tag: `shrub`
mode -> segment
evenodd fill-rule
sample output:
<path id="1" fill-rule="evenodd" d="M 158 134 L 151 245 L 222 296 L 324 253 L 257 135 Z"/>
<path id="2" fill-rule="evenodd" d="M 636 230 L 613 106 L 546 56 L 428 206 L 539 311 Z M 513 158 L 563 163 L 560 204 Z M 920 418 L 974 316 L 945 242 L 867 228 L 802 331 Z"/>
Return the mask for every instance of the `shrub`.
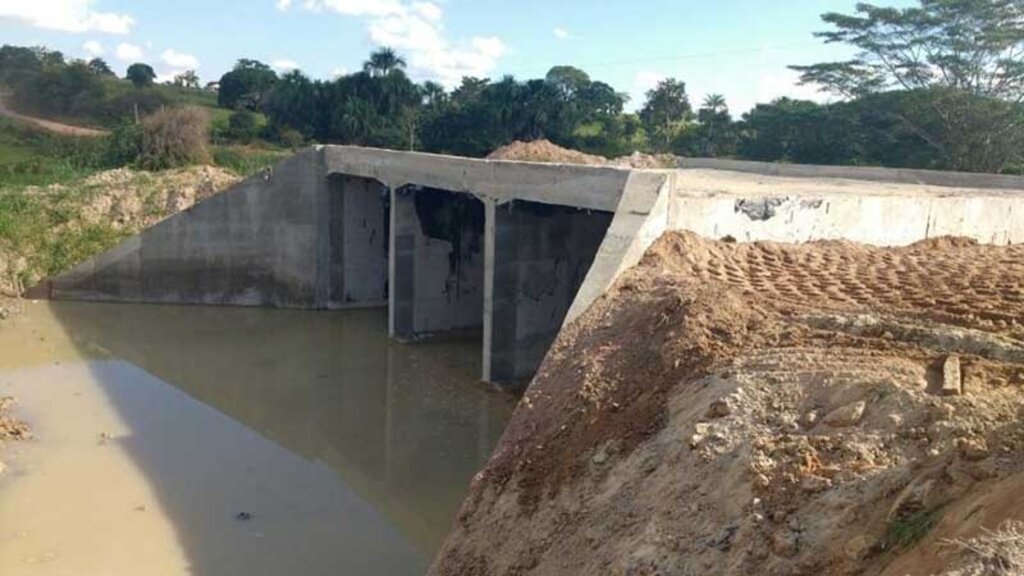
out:
<path id="1" fill-rule="evenodd" d="M 108 165 L 117 166 L 135 164 L 141 156 L 142 142 L 142 130 L 140 126 L 133 123 L 125 123 L 113 130 L 107 140 L 106 160 Z"/>
<path id="2" fill-rule="evenodd" d="M 143 169 L 156 170 L 208 162 L 210 157 L 207 147 L 209 131 L 209 116 L 203 109 L 195 107 L 163 109 L 149 116 L 142 122 L 139 164 Z"/>
<path id="3" fill-rule="evenodd" d="M 245 110 L 240 110 L 231 114 L 229 118 L 227 134 L 230 139 L 245 144 L 249 144 L 258 135 L 259 129 L 255 114 Z"/>
<path id="4" fill-rule="evenodd" d="M 283 128 L 277 132 L 277 140 L 283 145 L 294 150 L 304 145 L 305 139 L 301 133 L 291 128 Z"/>

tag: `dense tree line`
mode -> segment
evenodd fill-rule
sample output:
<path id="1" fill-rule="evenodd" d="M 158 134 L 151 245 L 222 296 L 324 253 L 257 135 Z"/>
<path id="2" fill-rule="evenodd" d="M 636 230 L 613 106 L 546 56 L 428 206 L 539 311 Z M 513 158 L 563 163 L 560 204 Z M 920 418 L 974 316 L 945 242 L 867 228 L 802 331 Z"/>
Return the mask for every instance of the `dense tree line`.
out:
<path id="1" fill-rule="evenodd" d="M 920 6 L 898 9 L 859 4 L 854 15 L 827 13 L 822 18 L 833 29 L 819 34 L 826 42 L 847 43 L 860 51 L 854 60 L 795 67 L 806 81 L 841 97 L 832 105 L 784 98 L 759 105 L 736 120 L 722 95 L 709 94 L 694 108 L 684 82 L 669 77 L 650 90 L 636 113 L 626 113 L 627 96 L 573 66 L 555 66 L 544 78 L 521 80 L 509 76 L 496 80 L 466 77 L 451 91 L 434 82 L 415 83 L 406 75 L 404 59 L 388 48 L 372 53 L 361 71 L 331 80 L 313 80 L 299 70 L 280 75 L 264 63 L 245 58 L 219 80 L 218 105 L 233 110 L 226 136 L 245 143 L 259 136 L 292 146 L 314 141 L 481 156 L 513 140 L 548 139 L 561 145 L 611 157 L 640 151 L 801 163 L 868 165 L 1024 173 L 1024 22 L 1020 0 L 920 0 Z M 18 100 L 52 113 L 75 115 L 92 102 L 105 101 L 110 115 L 123 114 L 127 105 L 160 106 L 147 99 L 153 78 L 151 67 L 134 64 L 127 73 L 135 89 L 119 93 L 121 100 L 96 96 L 108 88 L 111 72 L 103 61 L 66 62 L 58 52 L 4 46 L 0 51 L 0 83 L 16 87 L 16 94 L 50 94 L 54 97 Z M 178 86 L 199 87 L 194 73 L 174 79 Z M 257 112 L 269 119 L 265 128 L 255 122 Z"/>
<path id="2" fill-rule="evenodd" d="M 114 127 L 127 121 L 131 121 L 165 107 L 180 103 L 166 87 L 155 85 L 156 75 L 152 67 L 143 63 L 134 63 L 126 68 L 124 78 L 120 78 L 102 58 L 94 58 L 90 60 L 66 59 L 62 53 L 38 47 L 33 48 L 5 45 L 0 48 L 0 89 L 10 92 L 12 104 L 20 111 L 48 116 L 78 119 L 91 123 Z M 188 71 L 174 81 L 180 86 L 185 87 L 184 81 L 199 84 L 194 72 Z"/>

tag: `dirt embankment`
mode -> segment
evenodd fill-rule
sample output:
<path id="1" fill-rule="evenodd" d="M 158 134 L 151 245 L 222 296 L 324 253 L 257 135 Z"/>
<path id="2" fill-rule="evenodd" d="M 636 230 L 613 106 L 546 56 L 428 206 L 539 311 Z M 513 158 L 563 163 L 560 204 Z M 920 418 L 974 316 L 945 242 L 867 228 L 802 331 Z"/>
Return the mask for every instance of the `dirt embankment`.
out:
<path id="1" fill-rule="evenodd" d="M 675 168 L 675 158 L 670 155 L 652 155 L 636 152 L 631 155 L 613 159 L 608 159 L 602 156 L 588 154 L 578 151 L 561 147 L 545 139 L 528 142 L 517 141 L 497 149 L 486 157 L 490 159 L 548 163 L 574 164 L 642 169 Z"/>
<path id="2" fill-rule="evenodd" d="M 42 187 L 29 187 L 7 193 L 19 196 L 16 203 L 27 207 L 16 218 L 25 220 L 14 224 L 22 226 L 23 231 L 11 238 L 0 237 L 0 319 L 18 307 L 14 299 L 26 288 L 45 277 L 49 268 L 53 266 L 52 257 L 62 255 L 61 246 L 85 237 L 87 246 L 99 250 L 109 248 L 108 243 L 142 230 L 238 182 L 241 178 L 233 172 L 213 166 L 197 166 L 157 172 L 147 172 L 123 168 L 97 173 L 79 181 Z"/>
<path id="3" fill-rule="evenodd" d="M 1024 246 L 990 247 L 948 237 L 898 249 L 871 248 L 846 242 L 736 244 L 704 240 L 688 233 L 662 237 L 640 263 L 562 334 L 518 408 L 492 460 L 474 479 L 455 526 L 430 573 L 435 575 L 612 574 L 637 575 L 1020 574 L 1005 567 L 1022 560 L 1020 525 L 1003 523 L 1024 518 L 1024 284 Z"/>

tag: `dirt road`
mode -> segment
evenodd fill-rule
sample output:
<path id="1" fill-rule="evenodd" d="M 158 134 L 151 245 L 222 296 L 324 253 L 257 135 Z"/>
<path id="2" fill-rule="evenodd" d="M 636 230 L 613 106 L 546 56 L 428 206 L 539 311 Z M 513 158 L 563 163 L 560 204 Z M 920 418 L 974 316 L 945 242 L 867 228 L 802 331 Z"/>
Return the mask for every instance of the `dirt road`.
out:
<path id="1" fill-rule="evenodd" d="M 25 115 L 17 112 L 9 108 L 6 102 L 7 98 L 5 94 L 0 94 L 0 116 L 28 123 L 53 133 L 72 136 L 85 137 L 101 137 L 110 134 L 106 131 L 70 125 L 59 122 Z"/>

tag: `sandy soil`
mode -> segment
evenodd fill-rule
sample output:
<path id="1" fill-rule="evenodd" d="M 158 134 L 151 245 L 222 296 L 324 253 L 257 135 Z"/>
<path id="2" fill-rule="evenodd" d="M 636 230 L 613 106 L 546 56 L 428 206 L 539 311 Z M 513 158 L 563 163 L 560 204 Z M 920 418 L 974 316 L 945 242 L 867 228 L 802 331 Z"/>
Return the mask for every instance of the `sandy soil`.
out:
<path id="1" fill-rule="evenodd" d="M 668 168 L 675 167 L 675 159 L 670 155 L 661 155 L 655 156 L 636 152 L 632 155 L 614 159 L 608 159 L 602 156 L 586 154 L 582 152 L 561 147 L 545 139 L 528 142 L 517 141 L 497 149 L 486 157 L 489 159 L 568 164 L 577 164 L 599 166 L 610 166 L 626 168 Z"/>
<path id="2" fill-rule="evenodd" d="M 100 137 L 110 135 L 107 131 L 71 125 L 55 121 L 22 114 L 15 111 L 9 108 L 5 101 L 6 99 L 4 94 L 0 94 L 0 116 L 1 116 L 28 123 L 50 132 L 64 135 L 84 137 Z"/>
<path id="3" fill-rule="evenodd" d="M 880 249 L 844 242 L 738 244 L 705 240 L 690 234 L 669 234 L 659 240 L 640 263 L 562 333 L 521 403 L 493 458 L 474 480 L 454 528 L 430 573 L 437 575 L 574 574 L 768 574 L 1011 574 L 1015 571 L 978 572 L 979 556 L 961 544 L 1024 516 L 1024 428 L 1024 247 L 991 247 L 956 238 L 935 239 L 904 248 Z M 960 389 L 943 391 L 945 372 Z"/>

